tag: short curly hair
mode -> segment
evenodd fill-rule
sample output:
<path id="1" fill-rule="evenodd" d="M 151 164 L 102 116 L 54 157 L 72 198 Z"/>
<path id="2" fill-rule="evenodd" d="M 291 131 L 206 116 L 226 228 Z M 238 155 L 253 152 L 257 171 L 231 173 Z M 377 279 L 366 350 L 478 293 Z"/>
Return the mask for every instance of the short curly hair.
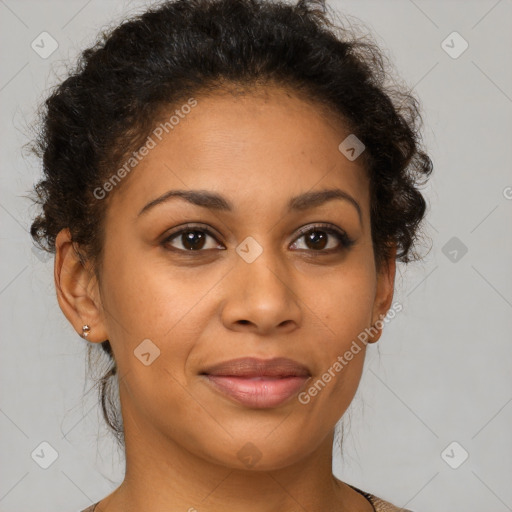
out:
<path id="1" fill-rule="evenodd" d="M 44 104 L 39 131 L 33 146 L 43 165 L 44 178 L 35 186 L 34 201 L 43 209 L 31 224 L 31 235 L 41 248 L 54 253 L 56 236 L 61 229 L 68 228 L 82 258 L 91 259 L 96 276 L 100 277 L 104 215 L 109 201 L 97 201 L 93 191 L 102 185 L 126 154 L 140 146 L 164 108 L 197 94 L 210 94 L 231 88 L 248 89 L 260 85 L 278 85 L 293 90 L 321 109 L 339 117 L 347 128 L 365 144 L 363 163 L 369 177 L 371 208 L 371 233 L 377 267 L 388 259 L 396 247 L 396 259 L 405 263 L 419 259 L 416 247 L 427 204 L 419 189 L 427 180 L 433 168 L 432 161 L 422 148 L 420 133 L 422 122 L 418 101 L 407 88 L 391 80 L 387 58 L 370 37 L 360 37 L 337 19 L 337 15 L 320 0 L 300 0 L 294 5 L 277 0 L 172 0 L 163 2 L 101 34 L 95 45 L 82 52 L 75 69 L 52 92 Z M 122 422 L 112 392 L 116 368 L 110 344 L 107 339 L 101 345 L 108 359 L 109 369 L 99 381 L 100 398 L 106 422 L 120 441 L 124 438 Z"/>

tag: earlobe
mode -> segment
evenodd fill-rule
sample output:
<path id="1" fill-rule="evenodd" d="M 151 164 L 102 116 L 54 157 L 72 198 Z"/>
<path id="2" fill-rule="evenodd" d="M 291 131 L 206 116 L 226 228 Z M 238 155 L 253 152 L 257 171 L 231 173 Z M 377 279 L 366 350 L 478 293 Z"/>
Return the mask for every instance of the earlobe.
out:
<path id="1" fill-rule="evenodd" d="M 58 233 L 55 242 L 55 251 L 54 278 L 58 302 L 62 311 L 79 335 L 92 342 L 101 342 L 108 338 L 101 310 L 101 303 L 96 279 L 91 269 L 82 263 L 74 246 L 69 229 L 65 228 Z"/>
<path id="2" fill-rule="evenodd" d="M 397 248 L 395 246 L 386 262 L 383 264 L 377 277 L 377 288 L 372 317 L 372 325 L 371 334 L 369 339 L 369 343 L 375 343 L 381 338 L 383 320 L 390 308 L 392 303 L 394 292 L 394 286 L 396 270 L 396 256 Z"/>

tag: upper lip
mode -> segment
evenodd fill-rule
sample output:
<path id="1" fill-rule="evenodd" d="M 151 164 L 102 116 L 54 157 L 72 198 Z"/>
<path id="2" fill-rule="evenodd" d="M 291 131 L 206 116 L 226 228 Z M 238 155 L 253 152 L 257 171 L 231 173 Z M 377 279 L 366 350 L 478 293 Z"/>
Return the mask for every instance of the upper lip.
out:
<path id="1" fill-rule="evenodd" d="M 254 377 L 292 377 L 296 376 L 301 377 L 308 377 L 311 375 L 307 367 L 291 359 L 280 357 L 267 360 L 249 357 L 244 358 L 240 358 L 227 361 L 211 366 L 200 372 L 204 374 L 217 376 Z"/>

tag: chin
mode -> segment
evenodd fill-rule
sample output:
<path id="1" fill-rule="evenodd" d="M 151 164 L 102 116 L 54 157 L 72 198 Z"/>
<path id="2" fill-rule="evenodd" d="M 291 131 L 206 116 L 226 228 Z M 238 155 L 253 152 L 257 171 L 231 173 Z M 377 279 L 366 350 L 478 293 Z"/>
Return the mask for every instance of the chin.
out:
<path id="1" fill-rule="evenodd" d="M 246 434 L 238 438 L 235 436 L 226 443 L 221 453 L 218 452 L 218 444 L 209 454 L 208 458 L 216 464 L 236 470 L 261 471 L 276 471 L 290 466 L 307 457 L 309 453 L 313 452 L 317 445 L 308 447 L 304 446 L 296 439 L 289 439 L 284 443 L 281 435 L 279 446 L 270 436 L 263 435 L 249 440 Z M 203 457 L 208 453 L 207 449 L 203 449 L 199 455 Z M 306 438 L 301 434 L 301 439 Z"/>

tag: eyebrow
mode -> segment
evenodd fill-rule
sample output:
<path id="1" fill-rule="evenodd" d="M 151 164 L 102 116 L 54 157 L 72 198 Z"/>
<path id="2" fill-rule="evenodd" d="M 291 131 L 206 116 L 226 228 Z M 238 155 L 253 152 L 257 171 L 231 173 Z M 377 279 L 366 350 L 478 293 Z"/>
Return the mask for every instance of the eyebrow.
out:
<path id="1" fill-rule="evenodd" d="M 175 198 L 181 198 L 194 205 L 220 211 L 232 212 L 234 208 L 232 203 L 221 195 L 217 193 L 204 190 L 171 190 L 146 204 L 141 210 L 137 216 L 143 215 L 156 206 Z M 348 202 L 354 206 L 358 214 L 360 221 L 362 225 L 362 212 L 359 203 L 348 193 L 338 188 L 307 192 L 290 199 L 287 206 L 288 212 L 295 211 L 302 211 L 319 206 L 331 200 L 343 200 Z"/>

